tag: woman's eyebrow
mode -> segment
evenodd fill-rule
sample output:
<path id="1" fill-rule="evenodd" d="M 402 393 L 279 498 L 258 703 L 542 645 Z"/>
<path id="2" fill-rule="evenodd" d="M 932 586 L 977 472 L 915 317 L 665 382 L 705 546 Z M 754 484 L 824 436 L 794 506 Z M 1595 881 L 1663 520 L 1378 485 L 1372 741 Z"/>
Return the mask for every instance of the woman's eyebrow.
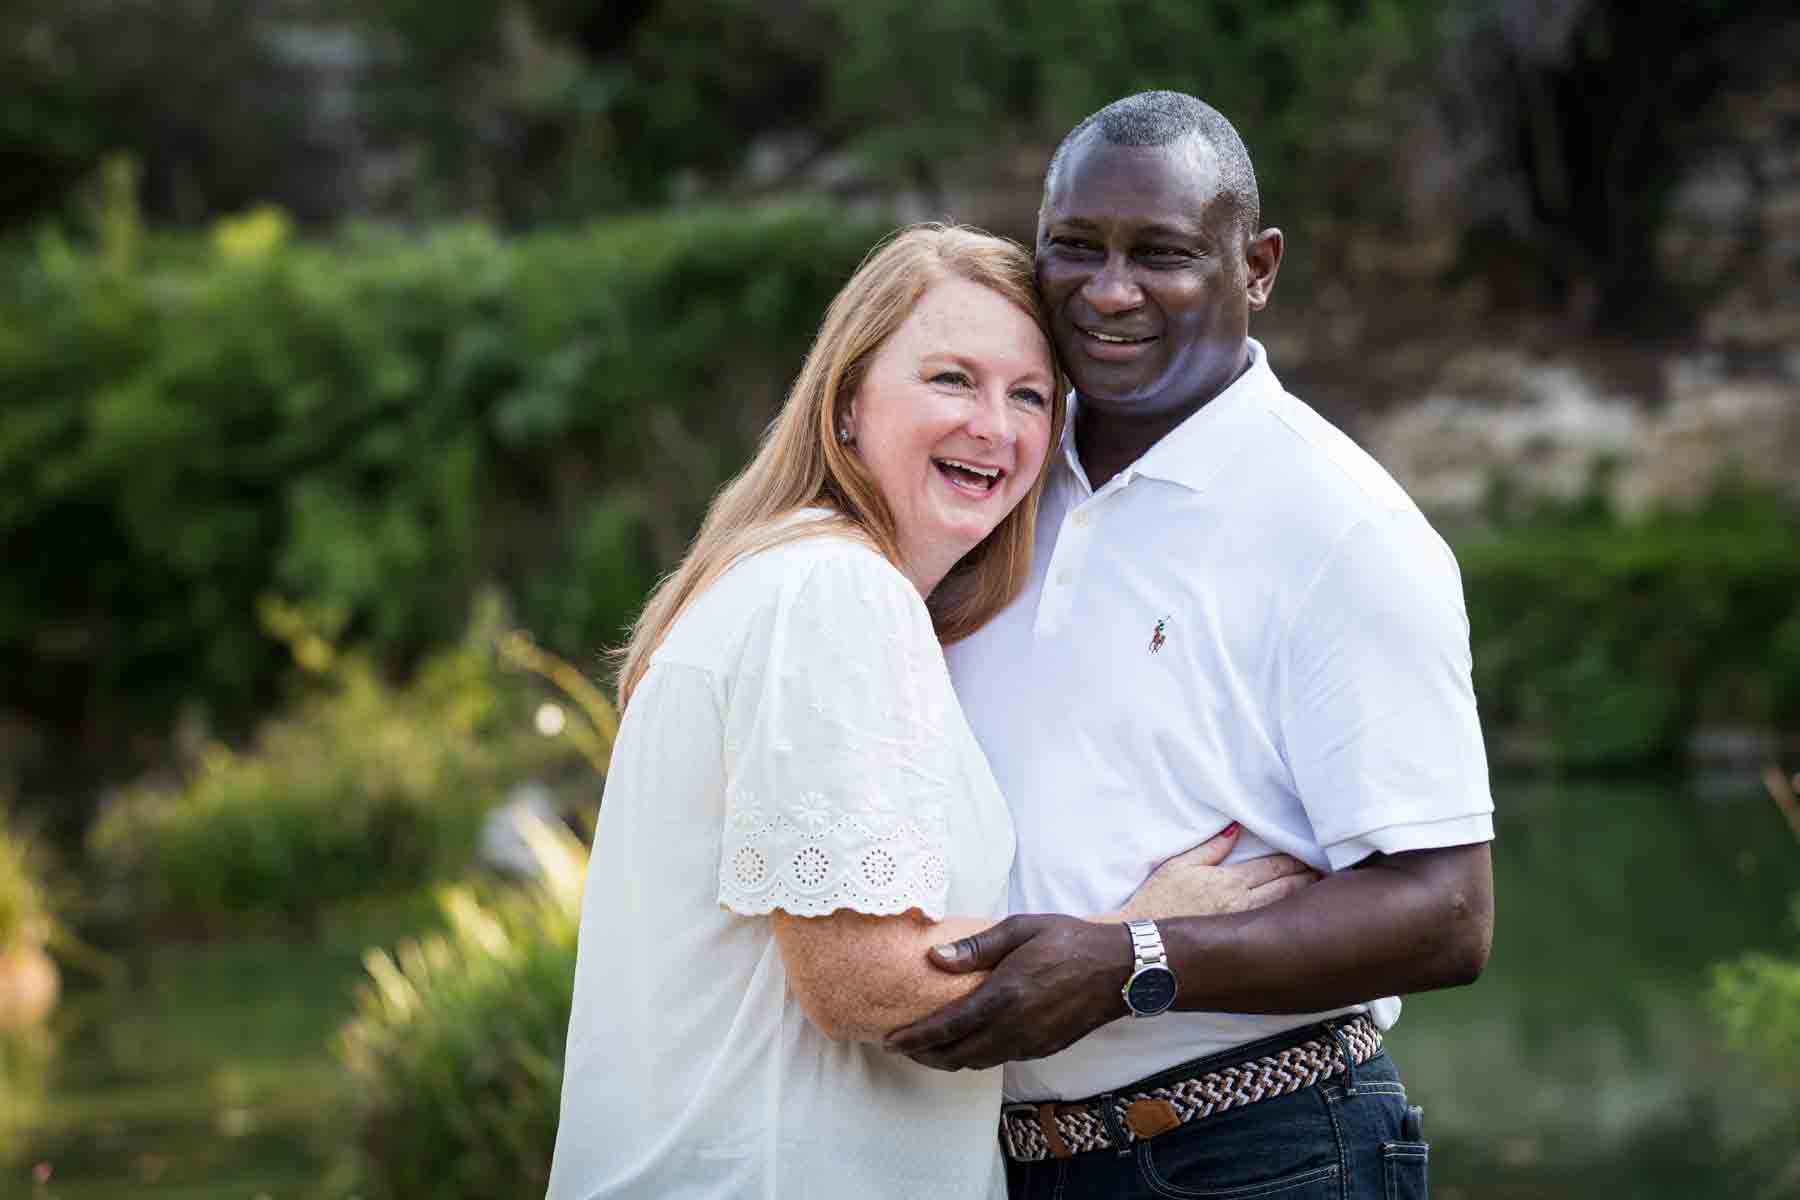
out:
<path id="1" fill-rule="evenodd" d="M 922 363 L 929 364 L 936 360 L 959 366 L 972 375 L 983 374 L 987 369 L 978 360 L 972 359 L 957 351 L 941 350 L 928 352 L 923 356 Z M 1048 385 L 1053 378 L 1052 374 L 1034 366 L 1013 376 L 1013 382 L 1039 381 Z"/>

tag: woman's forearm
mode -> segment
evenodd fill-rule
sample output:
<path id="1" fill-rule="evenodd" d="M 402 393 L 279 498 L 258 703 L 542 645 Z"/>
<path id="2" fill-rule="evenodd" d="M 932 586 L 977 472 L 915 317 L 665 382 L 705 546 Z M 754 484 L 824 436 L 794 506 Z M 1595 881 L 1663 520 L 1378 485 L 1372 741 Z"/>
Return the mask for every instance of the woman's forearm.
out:
<path id="1" fill-rule="evenodd" d="M 771 918 L 791 989 L 810 1021 L 829 1037 L 841 1040 L 878 1040 L 976 989 L 986 972 L 955 973 L 941 970 L 926 958 L 931 946 L 953 942 L 995 924 L 993 919 L 953 916 L 935 923 L 915 909 L 895 916 L 874 916 L 843 909 L 824 917 L 795 917 L 777 910 Z M 1231 840 L 1224 835 L 1162 865 L 1119 910 L 1086 917 L 1091 922 L 1109 924 L 1140 918 L 1163 919 L 1241 911 L 1266 905 L 1309 885 L 1316 877 L 1303 863 L 1280 854 L 1228 866 L 1217 866 Z"/>
<path id="2" fill-rule="evenodd" d="M 916 910 L 893 916 L 873 916 L 844 909 L 825 917 L 795 917 L 778 910 L 770 916 L 791 989 L 806 1016 L 819 1030 L 835 1040 L 877 1041 L 975 990 L 987 973 L 950 974 L 937 968 L 926 957 L 931 946 L 949 943 L 994 925 L 995 919 L 953 916 L 934 923 Z M 1098 923 L 1117 923 L 1140 916 L 1169 917 L 1175 912 L 1140 912 L 1130 903 L 1124 910 L 1087 918 Z"/>
<path id="3" fill-rule="evenodd" d="M 916 910 L 893 916 L 875 916 L 843 909 L 824 917 L 796 917 L 778 910 L 770 917 L 793 995 L 811 1022 L 823 1033 L 836 1040 L 876 1041 L 974 990 L 986 976 L 985 972 L 956 975 L 938 970 L 926 957 L 931 946 L 952 942 L 995 924 L 995 919 L 951 916 L 935 923 Z"/>

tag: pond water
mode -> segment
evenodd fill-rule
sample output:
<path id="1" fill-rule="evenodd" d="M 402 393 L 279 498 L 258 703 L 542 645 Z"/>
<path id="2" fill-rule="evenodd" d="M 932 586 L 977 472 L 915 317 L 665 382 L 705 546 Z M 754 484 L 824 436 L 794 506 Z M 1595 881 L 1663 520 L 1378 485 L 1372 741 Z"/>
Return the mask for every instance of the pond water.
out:
<path id="1" fill-rule="evenodd" d="M 1784 924 L 1788 896 L 1800 888 L 1800 849 L 1754 780 L 1719 785 L 1624 782 L 1554 786 L 1500 781 L 1496 879 L 1499 919 L 1491 966 L 1477 987 L 1413 998 L 1390 1041 L 1433 1142 L 1433 1194 L 1441 1200 L 1756 1195 L 1760 1167 L 1740 1139 L 1767 1111 L 1755 1065 L 1727 1052 L 1704 1014 L 1703 996 L 1709 965 L 1750 948 L 1793 950 L 1800 941 Z M 326 1044 L 348 1013 L 362 946 L 418 928 L 429 919 L 416 903 L 401 912 L 332 921 L 318 940 L 163 946 L 132 957 L 127 987 L 73 987 L 56 1020 L 57 1049 L 38 1100 L 12 1095 L 0 1135 L 14 1144 L 0 1167 L 0 1196 L 90 1200 L 138 1197 L 283 1200 L 334 1194 L 347 1096 Z M 48 1164 L 49 1184 L 33 1183 L 33 1165 Z"/>
<path id="2" fill-rule="evenodd" d="M 1620 783 L 1560 786 L 1495 785 L 1500 817 L 1495 848 L 1496 934 L 1489 969 L 1476 987 L 1410 998 L 1389 1043 L 1414 1101 L 1425 1107 L 1434 1196 L 1442 1200 L 1588 1197 L 1677 1198 L 1766 1195 L 1767 1157 L 1744 1138 L 1775 1119 L 1756 1064 L 1726 1052 L 1702 1001 L 1711 965 L 1749 948 L 1800 952 L 1800 936 L 1788 924 L 1788 898 L 1800 889 L 1800 847 L 1762 789 L 1742 779 L 1711 786 Z"/>

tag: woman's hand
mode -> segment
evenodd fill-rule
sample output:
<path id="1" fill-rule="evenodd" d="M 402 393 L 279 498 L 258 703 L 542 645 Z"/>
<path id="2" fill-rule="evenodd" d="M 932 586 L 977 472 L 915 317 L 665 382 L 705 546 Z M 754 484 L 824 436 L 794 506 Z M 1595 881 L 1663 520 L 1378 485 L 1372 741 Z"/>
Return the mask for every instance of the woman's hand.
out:
<path id="1" fill-rule="evenodd" d="M 1201 916 L 1239 912 L 1263 907 L 1311 885 L 1322 877 L 1304 863 L 1283 853 L 1221 866 L 1235 844 L 1242 828 L 1235 822 L 1209 840 L 1162 863 L 1126 902 L 1117 919 Z"/>

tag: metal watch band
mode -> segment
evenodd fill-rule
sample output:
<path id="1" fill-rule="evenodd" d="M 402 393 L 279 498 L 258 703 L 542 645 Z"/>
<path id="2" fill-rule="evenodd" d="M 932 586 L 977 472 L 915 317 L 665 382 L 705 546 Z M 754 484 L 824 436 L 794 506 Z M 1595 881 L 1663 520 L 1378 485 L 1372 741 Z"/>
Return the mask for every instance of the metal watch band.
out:
<path id="1" fill-rule="evenodd" d="M 1153 920 L 1147 919 L 1136 919 L 1125 922 L 1133 942 L 1135 959 L 1134 970 L 1151 965 L 1167 965 L 1167 956 L 1160 934 Z"/>

